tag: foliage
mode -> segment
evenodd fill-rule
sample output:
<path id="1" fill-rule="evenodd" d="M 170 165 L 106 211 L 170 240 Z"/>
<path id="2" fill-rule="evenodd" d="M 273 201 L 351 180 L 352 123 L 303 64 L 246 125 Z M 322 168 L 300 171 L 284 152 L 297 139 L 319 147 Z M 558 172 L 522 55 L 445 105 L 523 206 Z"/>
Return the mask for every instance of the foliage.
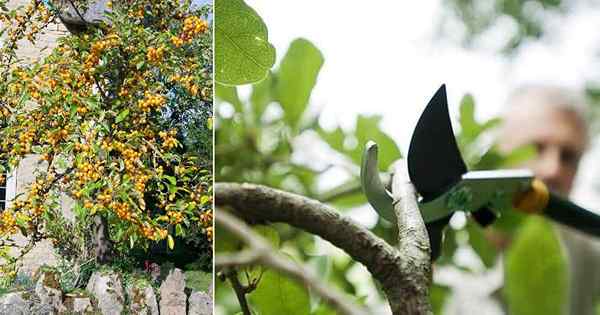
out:
<path id="1" fill-rule="evenodd" d="M 17 198 L 1 216 L 0 233 L 4 239 L 18 231 L 35 241 L 46 237 L 52 239 L 63 254 L 73 256 L 88 251 L 92 217 L 101 216 L 107 220 L 111 239 L 115 244 L 115 255 L 127 256 L 131 249 L 146 249 L 160 242 L 170 249 L 196 242 L 210 243 L 212 236 L 210 133 L 212 86 L 211 27 L 207 21 L 211 7 L 196 8 L 188 1 L 165 0 L 159 1 L 135 0 L 110 4 L 103 22 L 83 28 L 80 32 L 60 38 L 56 47 L 42 60 L 28 64 L 19 58 L 18 49 L 28 41 L 35 43 L 41 32 L 57 21 L 61 8 L 56 2 L 32 0 L 27 6 L 11 10 L 1 6 L 0 18 L 3 22 L 2 32 L 8 35 L 0 50 L 0 135 L 4 140 L 0 146 L 0 160 L 8 160 L 8 167 L 0 169 L 4 173 L 14 170 L 24 158 L 33 154 L 41 156 L 41 164 L 28 191 Z M 60 220 L 60 197 L 65 195 L 74 200 L 75 224 L 60 221 L 65 231 L 55 225 Z"/>
<path id="2" fill-rule="evenodd" d="M 464 29 L 463 35 L 460 39 L 464 45 L 470 46 L 478 40 L 485 38 L 489 31 L 497 27 L 505 26 L 509 23 L 516 26 L 513 30 L 504 30 L 509 36 L 501 49 L 506 53 L 511 53 L 527 40 L 537 40 L 547 31 L 544 22 L 544 17 L 553 13 L 563 14 L 568 11 L 566 1 L 556 0 L 531 0 L 527 1 L 511 0 L 497 0 L 485 2 L 470 0 L 453 0 L 444 3 L 448 10 L 443 11 L 447 14 L 441 25 L 442 30 L 450 23 L 449 18 L 453 17 Z"/>
<path id="3" fill-rule="evenodd" d="M 199 291 L 206 292 L 212 283 L 212 273 L 209 273 L 197 270 L 189 270 L 184 272 L 185 277 L 186 281 L 186 287 L 187 287 L 195 291 Z"/>

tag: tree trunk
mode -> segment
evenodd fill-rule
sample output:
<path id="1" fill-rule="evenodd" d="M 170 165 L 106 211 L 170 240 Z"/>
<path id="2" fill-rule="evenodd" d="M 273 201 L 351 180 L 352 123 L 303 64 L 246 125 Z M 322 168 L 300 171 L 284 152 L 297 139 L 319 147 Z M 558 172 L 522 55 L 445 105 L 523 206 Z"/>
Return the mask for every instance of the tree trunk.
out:
<path id="1" fill-rule="evenodd" d="M 94 218 L 93 231 L 93 243 L 97 262 L 101 264 L 107 264 L 111 262 L 114 256 L 113 248 L 113 244 L 109 237 L 108 228 L 108 224 L 107 219 L 103 216 L 96 214 Z"/>

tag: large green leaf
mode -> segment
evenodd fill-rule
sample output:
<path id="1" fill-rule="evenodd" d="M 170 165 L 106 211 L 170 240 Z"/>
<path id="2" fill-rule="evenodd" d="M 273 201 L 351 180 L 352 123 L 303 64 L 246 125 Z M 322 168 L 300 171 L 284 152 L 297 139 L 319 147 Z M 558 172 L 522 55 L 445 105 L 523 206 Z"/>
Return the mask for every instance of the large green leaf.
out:
<path id="1" fill-rule="evenodd" d="M 286 122 L 293 127 L 297 127 L 307 107 L 312 90 L 316 83 L 317 78 L 324 61 L 323 55 L 310 41 L 301 38 L 293 41 L 281 62 L 277 74 L 277 79 L 275 85 L 275 95 L 285 113 Z"/>
<path id="2" fill-rule="evenodd" d="M 249 299 L 254 309 L 261 315 L 306 315 L 310 313 L 310 300 L 308 288 L 284 275 L 272 270 L 268 270 L 263 275 L 256 289 L 249 295 Z"/>
<path id="3" fill-rule="evenodd" d="M 275 49 L 268 41 L 268 34 L 266 26 L 258 14 L 242 0 L 215 0 L 215 7 L 215 61 L 215 78 L 217 82 L 228 85 L 241 85 L 256 82 L 263 79 L 275 62 Z"/>
<path id="4" fill-rule="evenodd" d="M 564 255 L 558 238 L 552 226 L 541 217 L 531 216 L 525 221 L 508 251 L 506 255 L 505 280 L 504 294 L 507 300 L 510 314 L 521 315 L 558 315 L 563 314 L 563 308 L 566 302 L 567 286 L 567 267 Z"/>

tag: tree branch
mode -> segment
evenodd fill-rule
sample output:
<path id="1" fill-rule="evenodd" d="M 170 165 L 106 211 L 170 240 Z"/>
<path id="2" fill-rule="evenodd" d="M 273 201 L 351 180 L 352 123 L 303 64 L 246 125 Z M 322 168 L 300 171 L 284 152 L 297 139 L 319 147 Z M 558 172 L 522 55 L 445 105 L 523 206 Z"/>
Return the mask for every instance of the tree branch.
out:
<path id="1" fill-rule="evenodd" d="M 261 237 L 251 230 L 249 226 L 234 216 L 223 210 L 222 209 L 216 217 L 216 223 L 229 231 L 250 246 L 251 250 L 256 252 L 254 261 L 238 259 L 239 262 L 245 262 L 245 265 L 260 264 L 281 272 L 307 285 L 332 306 L 335 307 L 340 314 L 349 315 L 367 315 L 368 313 L 360 307 L 350 302 L 348 297 L 342 294 L 337 290 L 327 286 L 308 269 L 287 260 L 274 253 L 274 249 Z M 217 256 L 215 260 L 215 267 L 221 267 L 224 259 Z M 229 262 L 237 259 L 225 259 Z"/>
<path id="2" fill-rule="evenodd" d="M 334 209 L 315 200 L 294 194 L 258 185 L 229 183 L 215 183 L 215 203 L 219 206 L 231 206 L 243 217 L 249 221 L 283 222 L 317 235 L 342 249 L 356 261 L 362 263 L 381 284 L 392 310 L 393 314 L 428 314 L 428 308 L 412 308 L 408 300 L 415 299 L 414 295 L 419 294 L 426 295 L 419 298 L 418 306 L 422 305 L 421 301 L 428 299 L 427 288 L 422 287 L 421 277 L 411 274 L 424 267 L 417 263 L 419 256 L 412 253 L 407 254 L 393 247 L 367 229 L 342 215 Z M 412 225 L 416 221 L 401 219 L 398 223 Z M 409 211 L 401 216 L 418 216 L 421 221 L 420 214 Z M 428 243 L 415 246 L 422 249 L 427 253 Z M 407 235 L 403 241 L 409 243 L 415 236 Z M 416 205 L 416 199 L 414 195 L 406 200 L 408 205 L 411 198 Z M 425 274 L 429 276 L 428 271 L 424 269 Z M 420 268 L 410 268 L 415 265 Z M 217 221 L 221 214 L 217 214 Z M 402 229 L 401 235 L 406 232 Z M 426 231 L 423 237 L 427 238 Z"/>

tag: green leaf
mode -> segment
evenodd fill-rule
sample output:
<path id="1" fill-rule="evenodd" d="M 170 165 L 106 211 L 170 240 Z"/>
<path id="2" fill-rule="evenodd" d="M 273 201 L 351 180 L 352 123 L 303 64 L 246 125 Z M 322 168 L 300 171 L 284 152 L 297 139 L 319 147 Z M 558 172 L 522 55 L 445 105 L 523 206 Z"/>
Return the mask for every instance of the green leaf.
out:
<path id="1" fill-rule="evenodd" d="M 434 283 L 430 288 L 430 301 L 432 308 L 433 314 L 442 314 L 443 307 L 450 292 L 450 288 Z"/>
<path id="2" fill-rule="evenodd" d="M 391 164 L 402 157 L 399 149 L 394 140 L 389 136 L 380 130 L 379 126 L 381 118 L 380 116 L 366 116 L 360 115 L 357 120 L 356 127 L 356 137 L 358 141 L 358 146 L 353 151 L 351 156 L 353 161 L 357 164 L 360 165 L 364 148 L 368 141 L 373 141 L 378 144 L 379 156 L 379 169 L 382 171 L 387 171 Z"/>
<path id="3" fill-rule="evenodd" d="M 233 105 L 237 112 L 243 112 L 243 106 L 241 100 L 240 100 L 237 92 L 237 88 L 233 86 L 225 86 L 220 84 L 216 84 L 216 97 L 221 100 Z"/>
<path id="4" fill-rule="evenodd" d="M 263 315 L 279 315 L 283 314 L 290 315 L 306 315 L 310 313 L 310 300 L 308 290 L 306 287 L 282 274 L 272 270 L 268 270 L 263 275 L 256 289 L 249 295 L 249 299 L 257 313 Z"/>
<path id="5" fill-rule="evenodd" d="M 381 130 L 379 126 L 381 117 L 376 115 L 372 116 L 368 116 L 360 115 L 357 119 L 354 135 L 348 135 L 339 127 L 332 131 L 326 131 L 321 128 L 316 130 L 322 139 L 329 144 L 331 148 L 345 155 L 352 160 L 355 164 L 360 165 L 365 146 L 368 141 L 374 141 L 378 146 L 379 170 L 383 171 L 387 171 L 390 165 L 395 161 L 403 157 L 397 145 L 393 139 Z M 356 145 L 352 147 L 347 147 L 346 143 L 348 139 L 356 140 Z"/>
<path id="6" fill-rule="evenodd" d="M 498 253 L 496 249 L 486 238 L 484 234 L 484 230 L 478 224 L 474 222 L 468 222 L 466 229 L 469 234 L 469 242 L 474 250 L 478 255 L 486 267 L 491 268 L 495 264 Z"/>
<path id="7" fill-rule="evenodd" d="M 120 113 L 119 114 L 116 118 L 115 122 L 118 123 L 119 123 L 125 119 L 129 114 L 129 109 L 125 109 Z"/>
<path id="8" fill-rule="evenodd" d="M 318 255 L 316 256 L 310 256 L 309 261 L 308 259 L 308 264 L 314 272 L 314 274 L 319 275 L 319 278 L 323 281 L 327 281 L 331 272 L 331 261 L 330 257 L 323 255 Z M 310 295 L 311 301 L 311 307 L 313 310 L 318 308 L 321 302 L 321 297 L 313 292 L 312 291 Z"/>
<path id="9" fill-rule="evenodd" d="M 316 83 L 317 78 L 324 61 L 323 55 L 309 40 L 299 38 L 293 41 L 290 46 L 286 54 L 282 60 L 277 73 L 277 80 L 275 86 L 275 92 L 276 100 L 280 103 L 285 114 L 285 119 L 288 124 L 293 127 L 297 127 L 307 107 L 312 90 Z"/>
<path id="10" fill-rule="evenodd" d="M 175 245 L 173 237 L 171 235 L 167 235 L 167 243 L 170 250 L 173 250 L 174 249 L 174 245 Z"/>
<path id="11" fill-rule="evenodd" d="M 215 21 L 215 80 L 220 83 L 228 85 L 241 85 L 259 81 L 265 77 L 275 62 L 275 49 L 268 41 L 268 34 L 266 26 L 258 14 L 242 0 L 215 0 L 215 14 L 218 18 Z"/>
<path id="12" fill-rule="evenodd" d="M 273 97 L 274 81 L 272 75 L 268 75 L 265 79 L 253 85 L 252 94 L 251 92 L 250 100 L 256 121 L 259 122 L 268 104 L 274 100 Z"/>
<path id="13" fill-rule="evenodd" d="M 215 252 L 219 253 L 222 252 L 234 252 L 239 250 L 242 246 L 243 242 L 237 238 L 231 233 L 228 230 L 224 229 L 217 225 L 216 227 L 215 236 L 219 235 L 215 239 Z"/>
<path id="14" fill-rule="evenodd" d="M 465 141 L 469 142 L 476 138 L 479 134 L 481 132 L 481 128 L 479 124 L 475 119 L 474 113 L 475 109 L 475 104 L 474 99 L 471 94 L 466 94 L 462 99 L 460 105 L 460 116 L 459 121 L 461 128 L 461 134 L 465 139 Z"/>
<path id="15" fill-rule="evenodd" d="M 546 315 L 561 314 L 566 301 L 567 291 L 567 267 L 564 254 L 557 236 L 551 224 L 541 217 L 531 216 L 526 221 L 519 231 L 506 255 L 505 280 L 504 294 L 508 303 L 508 313 L 519 315 L 529 315 L 542 314 Z"/>
<path id="16" fill-rule="evenodd" d="M 513 150 L 505 156 L 501 166 L 504 167 L 514 167 L 520 165 L 529 160 L 535 157 L 537 153 L 537 151 L 534 145 L 529 144 L 517 148 Z"/>

